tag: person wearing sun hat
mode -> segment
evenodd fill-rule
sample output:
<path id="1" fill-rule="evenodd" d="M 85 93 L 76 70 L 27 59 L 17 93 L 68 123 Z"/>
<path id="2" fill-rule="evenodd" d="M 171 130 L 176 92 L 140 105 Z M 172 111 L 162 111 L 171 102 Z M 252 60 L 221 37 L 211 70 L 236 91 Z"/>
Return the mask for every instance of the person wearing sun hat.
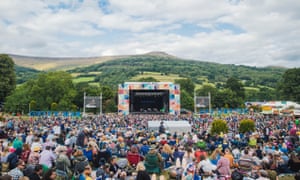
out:
<path id="1" fill-rule="evenodd" d="M 32 165 L 36 165 L 39 164 L 40 156 L 40 149 L 41 151 L 40 147 L 36 146 L 35 146 L 31 152 L 28 159 L 28 163 Z"/>

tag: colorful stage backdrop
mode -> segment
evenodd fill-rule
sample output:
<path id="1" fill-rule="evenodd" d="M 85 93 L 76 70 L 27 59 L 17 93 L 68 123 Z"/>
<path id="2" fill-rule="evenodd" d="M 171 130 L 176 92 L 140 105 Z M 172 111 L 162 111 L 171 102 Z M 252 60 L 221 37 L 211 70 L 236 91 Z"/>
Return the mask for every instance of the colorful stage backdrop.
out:
<path id="1" fill-rule="evenodd" d="M 169 114 L 179 115 L 180 113 L 180 87 L 178 84 L 174 84 L 170 82 L 126 82 L 123 84 L 119 84 L 118 95 L 118 113 L 120 114 L 127 115 L 129 114 L 130 96 L 129 98 L 130 90 L 169 90 Z"/>

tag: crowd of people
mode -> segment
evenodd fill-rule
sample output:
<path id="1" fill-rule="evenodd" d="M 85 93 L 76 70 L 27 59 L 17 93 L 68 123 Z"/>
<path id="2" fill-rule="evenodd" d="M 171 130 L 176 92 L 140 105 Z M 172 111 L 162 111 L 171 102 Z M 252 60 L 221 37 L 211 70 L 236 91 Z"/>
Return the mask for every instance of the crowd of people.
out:
<path id="1" fill-rule="evenodd" d="M 29 180 L 77 180 L 131 179 L 135 180 L 166 179 L 184 179 L 188 180 L 205 179 L 241 179 L 245 178 L 252 179 L 273 179 L 281 175 L 290 175 L 296 178 L 300 168 L 300 149 L 298 129 L 300 120 L 293 117 L 276 116 L 270 117 L 259 114 L 232 114 L 217 117 L 226 120 L 229 128 L 229 133 L 210 134 L 210 129 L 214 116 L 201 117 L 192 115 L 138 114 L 122 116 L 115 114 L 105 114 L 97 116 L 88 116 L 80 118 L 46 117 L 33 117 L 28 120 L 7 116 L 5 120 L 1 123 L 0 134 L 1 169 L 2 175 L 0 179 Z M 168 127 L 164 127 L 164 121 L 177 121 L 179 120 L 188 121 L 191 126 L 191 132 L 175 133 L 170 133 Z M 238 132 L 239 122 L 243 119 L 251 119 L 255 122 L 256 130 L 252 132 L 242 133 Z M 148 121 L 160 121 L 160 127 L 156 130 L 148 130 Z"/>

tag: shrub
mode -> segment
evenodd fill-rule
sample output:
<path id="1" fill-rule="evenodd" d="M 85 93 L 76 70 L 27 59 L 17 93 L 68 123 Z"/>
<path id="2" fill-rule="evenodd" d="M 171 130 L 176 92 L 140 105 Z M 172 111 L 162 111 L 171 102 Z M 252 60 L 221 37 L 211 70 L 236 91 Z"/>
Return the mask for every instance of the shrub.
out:
<path id="1" fill-rule="evenodd" d="M 245 119 L 240 121 L 239 132 L 243 133 L 253 131 L 255 130 L 255 122 L 253 120 L 249 119 Z"/>
<path id="2" fill-rule="evenodd" d="M 226 133 L 228 132 L 228 128 L 227 124 L 225 120 L 215 120 L 212 122 L 212 126 L 210 132 L 213 135 L 218 134 L 222 133 L 220 132 Z"/>

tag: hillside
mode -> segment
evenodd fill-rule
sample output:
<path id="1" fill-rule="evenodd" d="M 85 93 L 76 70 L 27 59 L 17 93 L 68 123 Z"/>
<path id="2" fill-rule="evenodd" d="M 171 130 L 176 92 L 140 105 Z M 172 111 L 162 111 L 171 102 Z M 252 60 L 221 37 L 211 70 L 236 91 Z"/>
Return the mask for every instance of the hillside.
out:
<path id="1" fill-rule="evenodd" d="M 144 55 L 137 55 L 104 62 L 104 63 L 92 65 L 92 66 L 77 68 L 68 71 L 71 73 L 76 73 L 80 77 L 94 77 L 94 82 L 100 82 L 100 84 L 116 87 L 117 84 L 132 80 L 136 80 L 147 72 L 155 73 L 159 73 L 163 76 L 178 75 L 178 78 L 191 78 L 195 84 L 201 84 L 205 82 L 213 83 L 220 86 L 230 77 L 235 77 L 241 80 L 247 86 L 251 87 L 264 86 L 274 88 L 276 87 L 278 81 L 286 69 L 277 67 L 269 67 L 261 68 L 245 66 L 230 65 L 190 60 L 184 60 L 170 56 L 162 56 L 159 54 L 146 54 Z M 100 74 L 91 74 L 88 72 L 97 72 Z"/>
<path id="2" fill-rule="evenodd" d="M 51 70 L 53 71 L 62 70 L 66 70 L 74 68 L 79 67 L 87 66 L 100 63 L 111 60 L 121 58 L 127 56 L 108 56 L 96 57 L 76 58 L 66 58 L 60 57 L 56 58 L 48 57 L 37 57 L 23 56 L 10 54 L 9 56 L 14 60 L 15 64 L 21 66 L 38 70 L 43 71 L 47 71 Z"/>
<path id="3" fill-rule="evenodd" d="M 75 83 L 82 82 L 88 82 L 92 84 L 97 84 L 108 85 L 115 89 L 117 85 L 126 81 L 136 81 L 142 78 L 152 77 L 160 81 L 174 81 L 175 79 L 186 78 L 191 78 L 198 88 L 202 83 L 212 83 L 221 88 L 229 77 L 235 77 L 241 80 L 246 87 L 262 87 L 275 88 L 282 75 L 286 69 L 279 67 L 263 67 L 263 68 L 229 64 L 222 64 L 185 59 L 181 59 L 162 52 L 152 52 L 141 55 L 133 55 L 98 57 L 82 58 L 48 58 L 20 56 L 16 55 L 11 55 L 17 66 L 17 73 L 18 83 L 23 82 L 35 76 L 33 74 L 40 73 L 36 70 L 52 71 L 63 70 L 72 73 Z M 34 68 L 32 69 L 25 69 L 23 67 Z M 23 69 L 19 69 L 21 65 Z"/>
<path id="4" fill-rule="evenodd" d="M 16 80 L 17 84 L 20 84 L 26 82 L 27 80 L 35 78 L 41 71 L 36 70 L 31 68 L 22 67 L 22 66 L 17 65 L 15 66 L 16 74 Z"/>

